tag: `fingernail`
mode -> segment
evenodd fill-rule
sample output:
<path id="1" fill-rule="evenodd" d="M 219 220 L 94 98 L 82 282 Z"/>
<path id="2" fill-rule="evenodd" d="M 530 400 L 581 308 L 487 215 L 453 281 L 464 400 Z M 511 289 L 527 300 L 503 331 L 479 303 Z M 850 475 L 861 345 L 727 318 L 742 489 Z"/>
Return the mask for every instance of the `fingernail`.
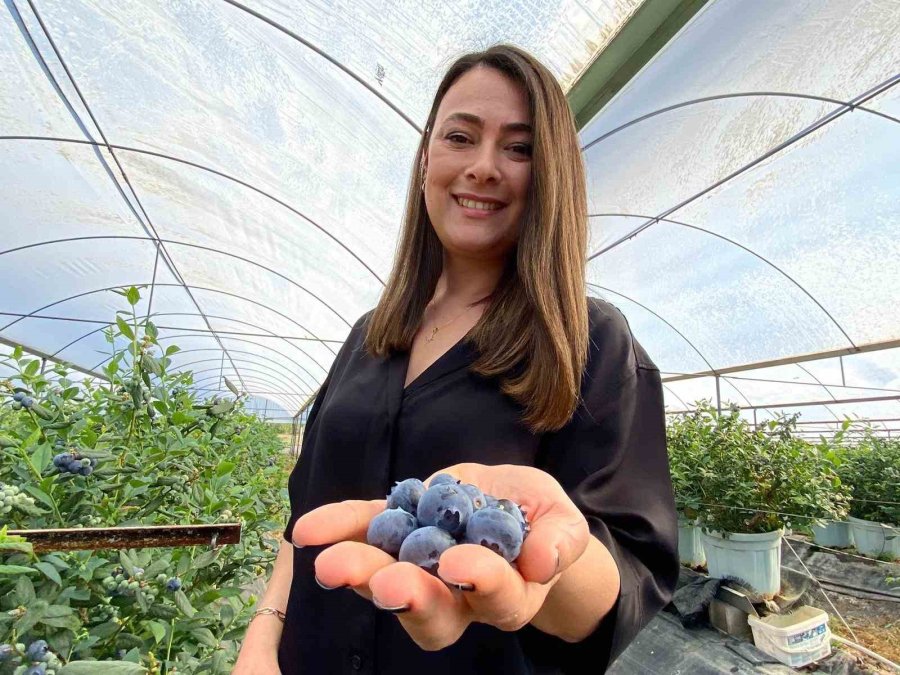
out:
<path id="1" fill-rule="evenodd" d="M 346 585 L 342 585 L 331 587 L 324 584 L 317 578 L 319 577 L 314 577 L 316 582 L 322 589 L 327 590 L 333 590 L 346 587 Z"/>
<path id="2" fill-rule="evenodd" d="M 474 584 L 470 583 L 454 583 L 446 582 L 450 586 L 462 591 L 470 592 L 475 590 Z"/>
<path id="3" fill-rule="evenodd" d="M 409 605 L 403 605 L 395 607 L 387 607 L 381 604 L 377 599 L 373 597 L 372 601 L 375 607 L 382 610 L 392 613 L 397 614 L 406 612 L 410 610 Z"/>

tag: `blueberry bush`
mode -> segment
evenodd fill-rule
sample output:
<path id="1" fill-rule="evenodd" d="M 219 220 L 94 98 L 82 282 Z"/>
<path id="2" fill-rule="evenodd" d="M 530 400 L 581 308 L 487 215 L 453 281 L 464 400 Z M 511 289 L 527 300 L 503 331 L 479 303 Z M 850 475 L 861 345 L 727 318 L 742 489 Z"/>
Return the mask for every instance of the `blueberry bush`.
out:
<path id="1" fill-rule="evenodd" d="M 0 383 L 0 673 L 76 675 L 80 673 L 229 673 L 256 598 L 247 589 L 254 580 L 270 573 L 287 510 L 286 473 L 290 459 L 274 429 L 242 410 L 244 397 L 227 381 L 235 396 L 200 401 L 192 389 L 192 374 L 168 370 L 176 345 L 163 346 L 153 322 L 137 318 L 138 288 L 122 291 L 133 311 L 119 313 L 106 335 L 111 355 L 104 368 L 105 381 L 87 378 L 77 382 L 63 365 L 48 369 L 17 347 L 3 364 L 15 374 Z M 242 522 L 242 539 L 238 545 L 35 553 L 27 540 L 7 534 L 10 530 L 231 522 Z"/>

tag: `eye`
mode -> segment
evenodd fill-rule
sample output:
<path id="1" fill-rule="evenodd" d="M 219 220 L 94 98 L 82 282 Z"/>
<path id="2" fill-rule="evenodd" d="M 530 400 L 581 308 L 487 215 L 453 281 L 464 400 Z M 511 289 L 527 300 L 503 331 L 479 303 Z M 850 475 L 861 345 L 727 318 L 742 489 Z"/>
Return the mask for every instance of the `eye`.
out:
<path id="1" fill-rule="evenodd" d="M 449 134 L 445 136 L 445 139 L 450 141 L 454 143 L 463 143 L 468 141 L 468 138 L 462 134 L 457 132 Z M 463 139 L 461 140 L 453 140 L 455 139 Z"/>
<path id="2" fill-rule="evenodd" d="M 517 153 L 523 154 L 530 157 L 533 149 L 531 145 L 527 144 L 517 144 L 510 147 Z"/>

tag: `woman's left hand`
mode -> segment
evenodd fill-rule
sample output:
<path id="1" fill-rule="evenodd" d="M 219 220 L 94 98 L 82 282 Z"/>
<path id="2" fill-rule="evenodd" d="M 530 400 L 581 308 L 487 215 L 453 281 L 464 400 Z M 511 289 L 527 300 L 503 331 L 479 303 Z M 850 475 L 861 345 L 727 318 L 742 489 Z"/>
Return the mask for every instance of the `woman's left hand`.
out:
<path id="1" fill-rule="evenodd" d="M 490 466 L 466 462 L 436 472 L 450 474 L 464 482 L 476 485 L 486 494 L 512 500 L 521 506 L 531 527 L 514 566 L 489 548 L 463 543 L 447 549 L 440 558 L 437 578 L 412 563 L 398 562 L 390 555 L 365 543 L 369 521 L 385 508 L 386 500 L 354 500 L 324 505 L 299 518 L 292 532 L 295 545 L 334 544 L 318 555 L 314 568 L 320 585 L 333 588 L 348 586 L 383 609 L 394 612 L 413 640 L 424 650 L 438 650 L 456 642 L 471 622 L 487 623 L 505 631 L 516 631 L 534 619 L 560 575 L 584 553 L 590 537 L 587 521 L 552 475 L 532 467 L 513 465 Z"/>

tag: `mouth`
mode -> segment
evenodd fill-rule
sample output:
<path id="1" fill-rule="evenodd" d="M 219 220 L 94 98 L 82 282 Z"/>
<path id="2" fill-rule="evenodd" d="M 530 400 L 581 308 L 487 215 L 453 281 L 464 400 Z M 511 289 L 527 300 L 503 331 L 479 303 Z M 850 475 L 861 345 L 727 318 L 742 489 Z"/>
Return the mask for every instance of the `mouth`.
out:
<path id="1" fill-rule="evenodd" d="M 484 202 L 452 195 L 457 204 L 463 211 L 467 215 L 475 217 L 480 217 L 491 216 L 505 208 L 506 204 L 491 202 Z"/>

